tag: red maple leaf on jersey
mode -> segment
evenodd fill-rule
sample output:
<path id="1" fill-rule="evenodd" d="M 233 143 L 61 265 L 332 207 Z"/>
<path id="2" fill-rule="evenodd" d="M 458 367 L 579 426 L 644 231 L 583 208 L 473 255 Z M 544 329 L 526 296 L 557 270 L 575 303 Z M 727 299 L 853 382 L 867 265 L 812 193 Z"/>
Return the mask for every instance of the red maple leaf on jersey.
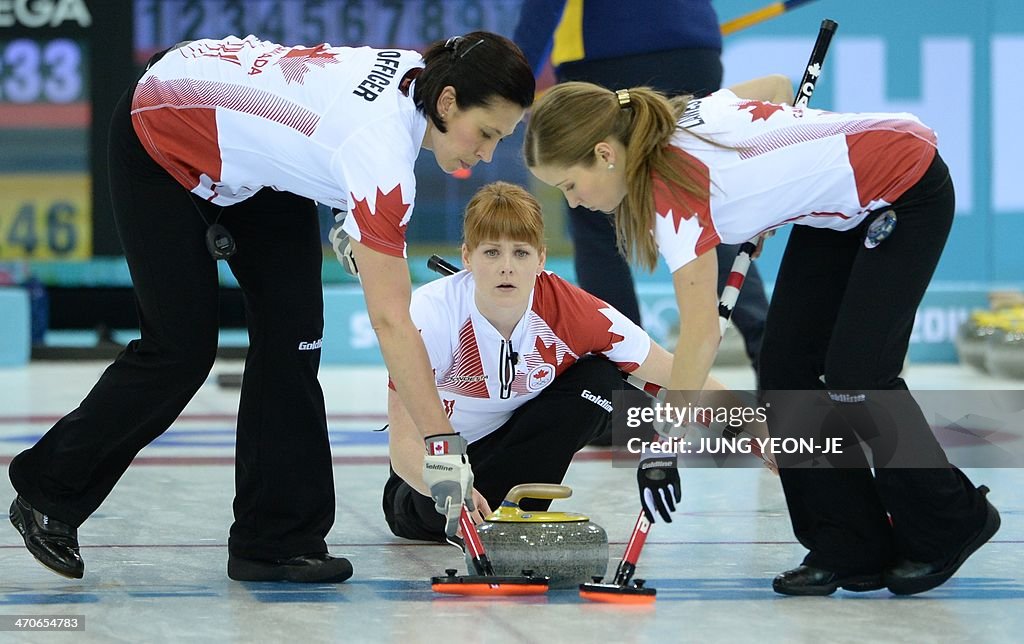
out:
<path id="1" fill-rule="evenodd" d="M 710 193 L 711 189 L 710 170 L 700 159 L 677 147 L 669 146 L 669 152 L 676 157 L 675 162 L 679 171 L 696 183 L 707 195 L 702 197 L 686 192 L 683 188 L 668 184 L 658 172 L 652 172 L 653 188 L 656 212 L 659 216 L 667 218 L 671 212 L 674 230 L 678 233 L 682 221 L 692 219 L 695 215 L 702 229 L 700 239 L 716 236 L 710 213 Z"/>
<path id="2" fill-rule="evenodd" d="M 554 342 L 549 346 L 545 345 L 543 339 L 538 335 L 535 341 L 535 347 L 541 362 L 557 366 L 560 364 L 557 354 L 558 352 L 558 343 Z M 563 358 L 565 354 L 563 351 Z"/>
<path id="3" fill-rule="evenodd" d="M 371 210 L 367 199 L 357 199 L 352 195 L 352 213 L 355 217 L 363 244 L 387 254 L 401 256 L 404 249 L 405 232 L 408 224 L 402 222 L 411 205 L 404 203 L 400 183 L 396 185 L 392 190 L 384 194 L 378 186 L 376 190 L 375 210 Z"/>
<path id="4" fill-rule="evenodd" d="M 682 220 L 689 220 L 693 215 L 692 209 L 688 203 L 689 197 L 679 188 L 670 187 L 661 177 L 656 175 L 653 184 L 653 189 L 657 215 L 667 218 L 671 214 L 676 232 L 678 232 Z"/>
<path id="5" fill-rule="evenodd" d="M 754 108 L 749 110 L 752 122 L 761 119 L 767 121 L 774 113 L 783 109 L 783 107 L 779 105 L 753 100 L 741 103 L 736 107 L 741 111 L 747 110 L 747 108 Z"/>
<path id="6" fill-rule="evenodd" d="M 300 46 L 293 47 L 279 59 L 277 64 L 281 69 L 287 83 L 297 82 L 299 84 L 303 84 L 304 75 L 310 70 L 311 65 L 322 68 L 329 64 L 335 64 L 340 62 L 333 53 L 326 51 L 326 44 L 321 44 L 313 48 L 307 48 Z"/>
<path id="7" fill-rule="evenodd" d="M 548 377 L 549 373 L 549 369 L 539 369 L 532 377 L 537 380 L 541 380 Z"/>

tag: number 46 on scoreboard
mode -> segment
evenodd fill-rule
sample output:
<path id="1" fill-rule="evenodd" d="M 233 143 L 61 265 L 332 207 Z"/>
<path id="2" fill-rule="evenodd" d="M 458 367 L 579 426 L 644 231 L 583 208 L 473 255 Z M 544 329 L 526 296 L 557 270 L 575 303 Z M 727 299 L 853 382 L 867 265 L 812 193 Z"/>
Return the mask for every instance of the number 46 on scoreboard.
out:
<path id="1" fill-rule="evenodd" d="M 25 259 L 36 260 L 60 260 L 89 259 L 92 253 L 91 188 L 89 175 L 82 173 L 31 175 L 12 174 L 0 175 L 0 261 Z"/>

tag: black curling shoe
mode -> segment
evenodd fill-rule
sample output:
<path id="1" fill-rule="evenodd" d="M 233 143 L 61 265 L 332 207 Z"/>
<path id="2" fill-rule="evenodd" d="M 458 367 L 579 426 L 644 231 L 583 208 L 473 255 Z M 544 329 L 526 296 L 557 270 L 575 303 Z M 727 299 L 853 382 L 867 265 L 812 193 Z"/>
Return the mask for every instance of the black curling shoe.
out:
<path id="1" fill-rule="evenodd" d="M 843 575 L 830 571 L 806 565 L 801 565 L 795 568 L 780 574 L 773 579 L 773 590 L 779 594 L 802 596 L 823 596 L 830 595 L 840 588 L 855 592 L 864 592 L 876 590 L 885 587 L 881 573 L 875 573 L 848 575 Z"/>
<path id="2" fill-rule="evenodd" d="M 899 595 L 909 595 L 928 591 L 944 583 L 953 576 L 966 559 L 989 540 L 999 529 L 1001 522 L 999 513 L 985 497 L 986 509 L 986 518 L 980 529 L 948 560 L 926 563 L 903 560 L 898 562 L 885 573 L 885 584 L 892 593 Z M 983 485 L 978 487 L 979 493 L 986 497 L 990 489 Z"/>
<path id="3" fill-rule="evenodd" d="M 23 537 L 26 548 L 42 564 L 56 573 L 69 578 L 80 579 L 84 574 L 84 563 L 80 555 L 77 533 L 77 529 L 46 515 L 31 507 L 25 500 L 18 495 L 10 507 L 10 521 Z"/>
<path id="4" fill-rule="evenodd" d="M 229 554 L 227 573 L 230 579 L 237 581 L 282 581 L 300 583 L 341 583 L 351 577 L 353 570 L 350 562 L 345 558 L 333 557 L 326 553 L 319 553 L 278 560 L 259 560 L 247 559 Z"/>

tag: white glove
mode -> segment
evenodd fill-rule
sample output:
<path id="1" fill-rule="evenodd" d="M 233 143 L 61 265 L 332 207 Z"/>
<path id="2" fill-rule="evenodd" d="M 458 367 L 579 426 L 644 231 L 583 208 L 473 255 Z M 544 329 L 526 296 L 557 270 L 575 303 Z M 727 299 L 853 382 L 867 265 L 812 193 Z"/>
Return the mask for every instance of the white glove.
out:
<path id="1" fill-rule="evenodd" d="M 653 423 L 653 427 L 658 434 L 664 438 L 685 440 L 688 433 L 688 423 L 680 426 L 668 421 L 666 417 L 658 417 Z M 665 410 L 668 390 L 663 388 L 659 390 L 655 398 L 662 408 Z"/>
<path id="2" fill-rule="evenodd" d="M 435 502 L 436 511 L 446 517 L 445 535 L 454 536 L 459 526 L 459 521 L 463 504 L 471 513 L 475 509 L 472 496 L 473 484 L 473 475 L 467 455 L 468 442 L 460 435 L 456 433 L 432 435 L 425 438 L 425 442 L 427 454 L 424 460 L 423 477 Z"/>
<path id="3" fill-rule="evenodd" d="M 346 215 L 346 211 L 334 210 L 335 219 L 335 223 L 330 230 L 328 236 L 336 256 L 346 272 L 353 276 L 358 277 L 358 269 L 354 257 L 348 235 L 342 228 L 343 223 Z"/>
<path id="4" fill-rule="evenodd" d="M 655 423 L 655 428 L 658 434 L 664 438 L 673 439 L 694 445 L 699 444 L 703 439 L 716 440 L 723 436 L 724 423 L 713 423 L 710 427 L 704 423 L 702 419 L 696 419 L 696 422 L 684 422 L 681 426 L 673 423 L 667 423 L 661 426 Z"/>
<path id="5" fill-rule="evenodd" d="M 685 422 L 677 425 L 674 420 L 670 423 L 667 418 L 656 419 L 653 423 L 654 430 L 662 437 L 684 441 L 695 442 L 702 436 L 721 435 L 721 430 L 716 434 L 709 434 L 708 430 L 719 430 L 724 429 L 724 423 L 714 423 L 710 417 L 705 415 L 696 415 L 691 422 Z M 667 391 L 663 388 L 656 397 L 660 403 L 665 403 Z"/>

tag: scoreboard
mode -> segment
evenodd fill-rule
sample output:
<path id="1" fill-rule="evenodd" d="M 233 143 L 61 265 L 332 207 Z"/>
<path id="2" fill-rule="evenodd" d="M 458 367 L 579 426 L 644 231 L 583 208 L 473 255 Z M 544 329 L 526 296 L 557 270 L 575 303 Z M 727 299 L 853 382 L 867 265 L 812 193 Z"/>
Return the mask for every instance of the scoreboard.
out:
<path id="1" fill-rule="evenodd" d="M 106 129 L 111 108 L 134 74 L 130 2 L 113 0 L 0 0 L 0 260 L 86 259 L 97 253 L 120 253 L 110 214 L 105 158 Z"/>
<path id="2" fill-rule="evenodd" d="M 518 17 L 521 0 L 135 0 L 136 43 L 141 53 L 183 40 L 234 35 L 241 37 L 250 34 L 279 43 L 312 45 L 327 42 L 333 45 L 362 45 L 422 50 L 425 45 L 447 37 L 475 30 L 485 30 L 510 35 Z"/>

